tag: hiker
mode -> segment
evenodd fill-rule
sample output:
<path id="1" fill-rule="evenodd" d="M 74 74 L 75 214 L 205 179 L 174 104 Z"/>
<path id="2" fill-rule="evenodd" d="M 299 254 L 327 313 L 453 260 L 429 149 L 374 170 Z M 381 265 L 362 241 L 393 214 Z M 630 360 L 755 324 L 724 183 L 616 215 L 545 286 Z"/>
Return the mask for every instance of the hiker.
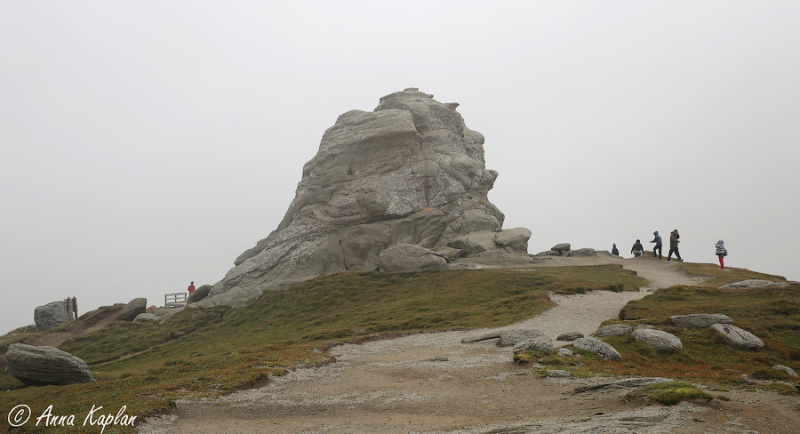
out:
<path id="1" fill-rule="evenodd" d="M 619 256 L 619 252 L 617 248 L 616 244 L 613 244 L 613 247 L 611 253 L 614 255 Z"/>
<path id="2" fill-rule="evenodd" d="M 724 270 L 724 257 L 727 256 L 727 251 L 725 247 L 724 242 L 723 240 L 719 240 L 715 245 L 716 249 L 716 255 L 718 256 L 721 270 Z"/>
<path id="3" fill-rule="evenodd" d="M 655 245 L 653 249 L 653 254 L 655 258 L 658 251 L 658 258 L 662 260 L 662 241 L 661 237 L 658 233 L 658 231 L 654 231 L 654 236 L 655 236 L 654 240 L 650 241 L 650 243 L 655 243 Z"/>
<path id="4" fill-rule="evenodd" d="M 191 294 L 195 291 L 195 289 L 194 282 L 192 281 L 187 289 L 190 295 Z"/>
<path id="5" fill-rule="evenodd" d="M 636 257 L 642 256 L 644 252 L 644 248 L 639 239 L 637 239 L 631 250 L 631 253 Z"/>
<path id="6" fill-rule="evenodd" d="M 678 243 L 680 243 L 679 238 L 680 237 L 677 229 L 674 229 L 670 236 L 670 247 L 668 255 L 668 261 L 671 261 L 671 258 L 673 251 L 675 254 L 678 262 L 684 262 L 679 254 Z"/>

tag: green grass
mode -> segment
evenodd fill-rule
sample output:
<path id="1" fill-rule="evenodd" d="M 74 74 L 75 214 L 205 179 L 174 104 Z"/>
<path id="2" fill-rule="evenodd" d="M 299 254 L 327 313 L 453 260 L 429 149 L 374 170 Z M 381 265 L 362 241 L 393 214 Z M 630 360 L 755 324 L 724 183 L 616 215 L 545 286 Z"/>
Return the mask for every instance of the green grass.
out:
<path id="1" fill-rule="evenodd" d="M 59 347 L 88 362 L 97 383 L 64 386 L 26 387 L 8 374 L 0 374 L 0 388 L 11 391 L 0 394 L 0 408 L 9 409 L 20 403 L 28 404 L 38 415 L 50 404 L 57 414 L 76 414 L 79 421 L 94 404 L 116 411 L 125 404 L 128 413 L 141 418 L 171 410 L 175 398 L 217 396 L 264 383 L 273 375 L 280 375 L 300 365 L 318 365 L 332 361 L 324 352 L 332 344 L 421 331 L 503 326 L 529 318 L 552 306 L 546 292 L 579 293 L 589 290 L 633 290 L 648 283 L 617 265 L 590 267 L 553 267 L 530 269 L 493 269 L 399 273 L 356 272 L 335 274 L 310 280 L 283 291 L 268 292 L 254 302 L 241 308 L 186 309 L 164 324 L 118 322 L 94 333 L 65 342 Z M 47 432 L 72 432 L 68 428 L 48 427 Z M 29 427 L 14 432 L 36 432 L 36 427 Z M 9 426 L 4 417 L 0 422 L 0 431 Z M 117 427 L 118 432 L 131 431 Z"/>
<path id="2" fill-rule="evenodd" d="M 796 383 L 796 379 L 771 368 L 778 363 L 798 370 L 800 366 L 800 285 L 791 285 L 781 289 L 719 290 L 714 288 L 678 286 L 661 290 L 640 300 L 629 303 L 621 312 L 619 320 L 613 320 L 606 323 L 649 324 L 675 335 L 682 341 L 683 351 L 672 354 L 659 354 L 647 345 L 636 341 L 632 336 L 603 338 L 621 353 L 622 361 L 615 363 L 587 360 L 582 368 L 603 375 L 636 376 L 657 376 L 735 386 L 750 384 L 741 374 L 757 379 L 780 381 L 770 386 L 761 386 L 786 394 L 797 394 L 796 390 L 780 382 Z M 671 327 L 668 320 L 670 316 L 696 313 L 720 313 L 731 317 L 735 325 L 753 333 L 764 341 L 765 347 L 759 350 L 741 350 L 728 345 L 725 339 L 710 329 L 686 329 Z"/>
<path id="3" fill-rule="evenodd" d="M 76 414 L 80 420 L 94 404 L 115 411 L 127 405 L 127 413 L 142 418 L 174 409 L 174 399 L 212 397 L 266 383 L 270 377 L 298 367 L 324 364 L 333 360 L 324 353 L 330 345 L 425 331 L 504 326 L 529 318 L 552 306 L 546 292 L 581 293 L 590 290 L 634 290 L 649 283 L 617 265 L 585 267 L 536 267 L 405 273 L 341 273 L 313 279 L 283 291 L 269 292 L 243 308 L 186 309 L 164 324 L 142 323 L 116 323 L 99 331 L 63 343 L 60 348 L 86 360 L 98 382 L 71 386 L 23 387 L 20 382 L 4 373 L 0 374 L 1 406 L 5 411 L 23 402 L 39 415 L 50 404 L 57 414 Z M 632 323 L 648 323 L 662 328 L 670 315 L 693 313 L 726 313 L 737 325 L 758 334 L 768 346 L 760 351 L 743 351 L 730 348 L 706 330 L 669 330 L 684 341 L 684 352 L 672 355 L 657 354 L 627 337 L 607 339 L 622 353 L 622 362 L 609 363 L 588 352 L 577 363 L 543 355 L 528 360 L 571 371 L 575 376 L 602 375 L 667 376 L 680 379 L 742 386 L 741 373 L 781 377 L 768 371 L 774 363 L 800 370 L 800 321 L 798 305 L 800 285 L 780 290 L 722 291 L 707 287 L 676 287 L 660 291 L 625 307 L 621 316 Z M 737 270 L 738 281 L 762 275 Z M 76 432 L 67 428 L 47 427 L 47 433 Z M 0 419 L 0 432 L 9 428 L 6 416 Z M 124 428 L 107 428 L 104 432 L 131 432 Z M 37 427 L 27 427 L 13 432 L 37 432 Z M 701 267 L 696 272 L 712 273 Z"/>
<path id="4" fill-rule="evenodd" d="M 712 400 L 711 396 L 699 390 L 694 385 L 682 382 L 663 382 L 649 385 L 635 392 L 636 395 L 647 397 L 665 405 L 675 405 L 685 400 L 701 399 L 706 400 Z"/>

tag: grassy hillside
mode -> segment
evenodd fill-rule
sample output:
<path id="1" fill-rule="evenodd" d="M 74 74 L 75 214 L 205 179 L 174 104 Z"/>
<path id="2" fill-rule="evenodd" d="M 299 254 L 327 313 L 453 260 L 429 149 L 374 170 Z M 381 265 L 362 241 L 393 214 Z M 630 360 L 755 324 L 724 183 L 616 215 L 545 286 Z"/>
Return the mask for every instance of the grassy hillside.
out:
<path id="1" fill-rule="evenodd" d="M 610 319 L 606 324 L 620 323 L 629 325 L 648 324 L 677 336 L 682 342 L 684 351 L 674 354 L 658 354 L 649 346 L 638 342 L 631 336 L 603 338 L 621 353 L 622 361 L 614 363 L 605 361 L 593 354 L 588 354 L 578 363 L 569 362 L 565 364 L 563 359 L 545 357 L 544 362 L 570 370 L 576 375 L 655 376 L 712 384 L 718 387 L 763 387 L 787 394 L 798 394 L 798 390 L 786 383 L 797 384 L 797 378 L 772 369 L 774 365 L 785 365 L 800 373 L 800 285 L 791 285 L 783 288 L 720 290 L 715 287 L 747 279 L 785 281 L 782 277 L 763 274 L 741 269 L 727 269 L 722 272 L 716 264 L 679 264 L 687 272 L 708 277 L 705 285 L 698 287 L 677 286 L 661 290 L 640 300 L 631 302 L 622 310 L 618 319 Z M 671 327 L 668 320 L 671 316 L 699 313 L 725 314 L 730 317 L 735 325 L 753 333 L 764 341 L 765 347 L 759 350 L 743 350 L 732 347 L 712 329 L 686 329 Z"/>
<path id="2" fill-rule="evenodd" d="M 54 413 L 84 415 L 95 404 L 115 411 L 125 405 L 128 414 L 140 417 L 169 410 L 175 398 L 214 396 L 265 383 L 271 375 L 280 375 L 296 367 L 323 364 L 332 360 L 324 352 L 332 344 L 424 331 L 509 325 L 535 315 L 551 306 L 547 292 L 584 292 L 588 290 L 634 290 L 649 283 L 617 265 L 586 267 L 555 267 L 399 273 L 342 273 L 314 279 L 284 291 L 270 292 L 243 308 L 186 309 L 164 324 L 140 323 L 116 323 L 96 332 L 64 342 L 58 347 L 86 360 L 97 383 L 65 386 L 26 387 L 5 373 L 0 378 L 0 407 L 5 411 L 23 402 L 31 407 L 35 416 L 52 404 Z M 624 311 L 627 318 L 635 314 L 637 321 L 662 321 L 669 310 L 678 311 L 681 299 L 666 305 L 669 294 L 688 297 L 687 288 L 674 288 L 644 299 L 656 306 L 652 312 L 641 306 Z M 800 348 L 782 330 L 768 336 L 768 358 L 799 369 L 790 348 Z M 647 370 L 658 370 L 661 363 L 678 363 L 647 353 L 630 343 L 623 343 L 623 360 L 633 360 L 632 373 L 646 364 L 633 353 L 647 359 Z M 628 365 L 590 360 L 580 369 L 613 374 Z M 697 293 L 719 308 L 734 299 L 706 288 Z M 753 315 L 765 315 L 776 305 L 766 301 Z M 797 313 L 776 314 L 793 324 L 798 318 Z M 46 432 L 75 432 L 73 428 L 48 427 Z M 0 431 L 8 427 L 7 418 L 1 418 Z M 693 306 L 700 300 L 693 297 L 683 299 Z M 787 292 L 789 299 L 796 300 L 796 292 Z M 755 278 L 756 272 L 742 278 Z M 25 426 L 32 433 L 37 427 Z"/>

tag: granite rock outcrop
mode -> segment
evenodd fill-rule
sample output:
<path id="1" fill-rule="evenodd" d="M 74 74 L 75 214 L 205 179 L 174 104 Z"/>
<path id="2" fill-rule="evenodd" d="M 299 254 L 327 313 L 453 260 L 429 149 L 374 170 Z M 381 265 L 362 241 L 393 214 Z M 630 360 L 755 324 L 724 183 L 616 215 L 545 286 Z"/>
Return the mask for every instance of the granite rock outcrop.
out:
<path id="1" fill-rule="evenodd" d="M 499 173 L 485 168 L 483 135 L 467 128 L 461 115 L 456 111 L 457 103 L 441 103 L 414 87 L 382 97 L 373 112 L 353 110 L 343 114 L 323 135 L 318 152 L 305 166 L 295 197 L 277 229 L 235 260 L 234 267 L 210 291 L 210 299 L 233 288 L 280 289 L 312 277 L 348 270 L 366 271 L 379 270 L 380 252 L 395 244 L 412 244 L 452 257 L 483 256 L 531 262 L 526 250 L 530 232 L 522 229 L 494 238 L 502 229 L 504 215 L 488 199 L 487 195 Z M 470 251 L 454 247 L 467 236 L 478 232 L 485 233 L 491 242 L 482 243 L 494 253 Z"/>
<path id="2" fill-rule="evenodd" d="M 39 386 L 48 385 L 61 385 L 90 382 L 95 382 L 86 363 L 81 359 L 59 349 L 48 346 L 38 346 L 16 343 L 10 345 L 5 355 L 7 363 L 6 373 L 18 379 L 27 385 Z"/>

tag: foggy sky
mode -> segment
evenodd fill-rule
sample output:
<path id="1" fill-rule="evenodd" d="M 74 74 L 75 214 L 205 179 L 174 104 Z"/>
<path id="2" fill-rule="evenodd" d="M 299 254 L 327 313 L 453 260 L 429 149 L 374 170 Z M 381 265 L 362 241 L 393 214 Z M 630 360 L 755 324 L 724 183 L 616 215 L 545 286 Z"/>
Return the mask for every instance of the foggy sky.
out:
<path id="1" fill-rule="evenodd" d="M 797 262 L 800 131 L 800 3 L 791 1 L 540 1 L 401 1 L 303 1 L 283 2 L 213 1 L 45 2 L 0 0 L 0 277 L 4 298 L 0 312 L 0 334 L 33 322 L 34 307 L 70 296 L 77 296 L 80 312 L 141 297 L 160 307 L 164 294 L 221 280 L 237 256 L 274 230 L 291 202 L 305 162 L 314 157 L 323 133 L 344 111 L 374 109 L 382 96 L 414 86 L 441 102 L 457 102 L 468 127 L 485 135 L 486 166 L 500 174 L 488 198 L 506 215 L 504 228 L 527 227 L 533 231 L 528 251 L 535 254 L 561 242 L 608 251 L 614 242 L 626 258 L 635 239 L 649 242 L 655 229 L 665 236 L 679 228 L 683 258 L 692 262 L 716 262 L 713 243 L 724 238 L 729 251 L 726 264 L 800 280 Z"/>

